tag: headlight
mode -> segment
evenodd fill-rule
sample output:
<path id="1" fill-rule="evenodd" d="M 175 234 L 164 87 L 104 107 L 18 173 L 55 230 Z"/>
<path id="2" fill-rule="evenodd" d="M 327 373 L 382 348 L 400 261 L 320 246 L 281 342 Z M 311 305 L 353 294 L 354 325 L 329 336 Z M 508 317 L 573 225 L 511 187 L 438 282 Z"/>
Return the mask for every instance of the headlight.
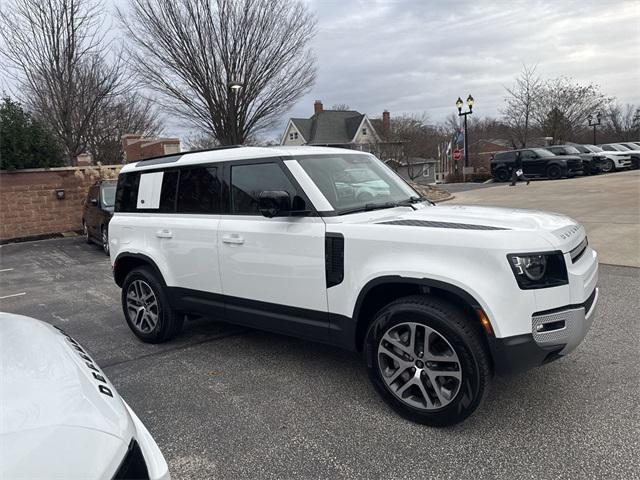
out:
<path id="1" fill-rule="evenodd" d="M 568 284 L 567 272 L 563 254 L 558 251 L 550 252 L 519 254 L 511 254 L 507 255 L 509 263 L 513 271 L 519 286 L 522 289 L 533 289 L 553 287 Z"/>

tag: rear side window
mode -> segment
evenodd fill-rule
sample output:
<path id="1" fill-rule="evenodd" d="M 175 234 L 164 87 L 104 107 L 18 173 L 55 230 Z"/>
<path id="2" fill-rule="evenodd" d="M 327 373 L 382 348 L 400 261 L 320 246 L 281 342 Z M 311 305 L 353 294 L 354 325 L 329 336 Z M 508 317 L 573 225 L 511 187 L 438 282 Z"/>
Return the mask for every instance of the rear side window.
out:
<path id="1" fill-rule="evenodd" d="M 177 209 L 179 213 L 194 213 L 211 214 L 220 213 L 220 199 L 221 185 L 217 173 L 217 167 L 196 167 L 198 168 L 181 169 L 180 172 L 177 196 Z"/>
<path id="2" fill-rule="evenodd" d="M 171 170 L 166 172 L 165 170 L 162 183 L 159 206 L 159 212 L 164 213 L 174 213 L 176 210 L 177 193 L 179 172 L 178 170 Z"/>
<path id="3" fill-rule="evenodd" d="M 496 154 L 495 153 L 494 160 L 497 161 L 510 161 L 515 160 L 515 152 L 501 152 Z"/>
<path id="4" fill-rule="evenodd" d="M 121 173 L 118 178 L 115 202 L 115 212 L 135 212 L 136 210 L 138 192 L 140 173 L 138 172 L 131 172 L 129 173 Z"/>
<path id="5" fill-rule="evenodd" d="M 231 167 L 231 201 L 232 213 L 242 215 L 257 215 L 260 213 L 258 207 L 258 200 L 259 194 L 263 191 L 287 191 L 294 203 L 294 208 L 300 208 L 295 203 L 301 200 L 297 195 L 296 189 L 282 170 L 280 166 L 274 163 L 265 163 L 263 164 L 239 165 Z"/>

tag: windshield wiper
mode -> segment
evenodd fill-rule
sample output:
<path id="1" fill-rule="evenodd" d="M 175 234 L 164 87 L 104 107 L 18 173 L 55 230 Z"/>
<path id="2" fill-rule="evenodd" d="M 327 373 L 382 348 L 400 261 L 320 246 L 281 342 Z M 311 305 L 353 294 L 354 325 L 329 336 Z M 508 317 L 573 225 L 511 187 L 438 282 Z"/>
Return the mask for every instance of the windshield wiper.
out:
<path id="1" fill-rule="evenodd" d="M 408 198 L 408 199 L 397 202 L 398 207 L 399 206 L 406 206 L 411 205 L 422 202 L 428 202 L 432 205 L 434 205 L 434 203 L 427 198 L 423 196 L 412 196 Z"/>
<path id="2" fill-rule="evenodd" d="M 368 203 L 362 206 L 355 207 L 351 208 L 343 209 L 339 211 L 339 214 L 344 214 L 360 212 L 365 211 L 370 211 L 379 209 L 392 208 L 398 206 L 398 203 L 394 202 L 383 202 L 381 203 Z"/>

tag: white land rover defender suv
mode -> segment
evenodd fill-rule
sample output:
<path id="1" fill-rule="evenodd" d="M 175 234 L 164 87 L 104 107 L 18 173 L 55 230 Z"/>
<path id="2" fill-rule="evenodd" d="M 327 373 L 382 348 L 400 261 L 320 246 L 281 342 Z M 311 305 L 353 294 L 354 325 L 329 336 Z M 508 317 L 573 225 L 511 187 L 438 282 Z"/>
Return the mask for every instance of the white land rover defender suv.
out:
<path id="1" fill-rule="evenodd" d="M 167 156 L 125 165 L 119 175 L 114 216 L 110 224 L 110 253 L 115 281 L 122 289 L 123 312 L 132 331 L 144 342 L 164 342 L 180 332 L 185 315 L 194 314 L 334 345 L 363 352 L 373 384 L 392 408 L 411 420 L 438 427 L 462 421 L 478 407 L 493 373 L 516 372 L 547 363 L 571 352 L 585 336 L 593 320 L 598 296 L 598 255 L 589 247 L 584 227 L 564 215 L 505 208 L 432 205 L 371 154 L 351 150 L 316 147 L 228 148 Z M 361 188 L 363 177 L 377 188 Z"/>

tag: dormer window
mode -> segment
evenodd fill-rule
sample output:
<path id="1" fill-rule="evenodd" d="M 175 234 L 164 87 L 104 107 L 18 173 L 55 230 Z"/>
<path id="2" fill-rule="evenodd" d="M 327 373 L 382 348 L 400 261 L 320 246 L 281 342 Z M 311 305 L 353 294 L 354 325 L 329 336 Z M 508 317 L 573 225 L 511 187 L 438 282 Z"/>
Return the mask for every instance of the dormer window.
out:
<path id="1" fill-rule="evenodd" d="M 362 135 L 367 135 L 367 128 L 362 128 Z"/>
<path id="2" fill-rule="evenodd" d="M 293 132 L 289 134 L 289 139 L 292 140 L 297 140 L 298 138 L 298 134 L 297 132 Z"/>

